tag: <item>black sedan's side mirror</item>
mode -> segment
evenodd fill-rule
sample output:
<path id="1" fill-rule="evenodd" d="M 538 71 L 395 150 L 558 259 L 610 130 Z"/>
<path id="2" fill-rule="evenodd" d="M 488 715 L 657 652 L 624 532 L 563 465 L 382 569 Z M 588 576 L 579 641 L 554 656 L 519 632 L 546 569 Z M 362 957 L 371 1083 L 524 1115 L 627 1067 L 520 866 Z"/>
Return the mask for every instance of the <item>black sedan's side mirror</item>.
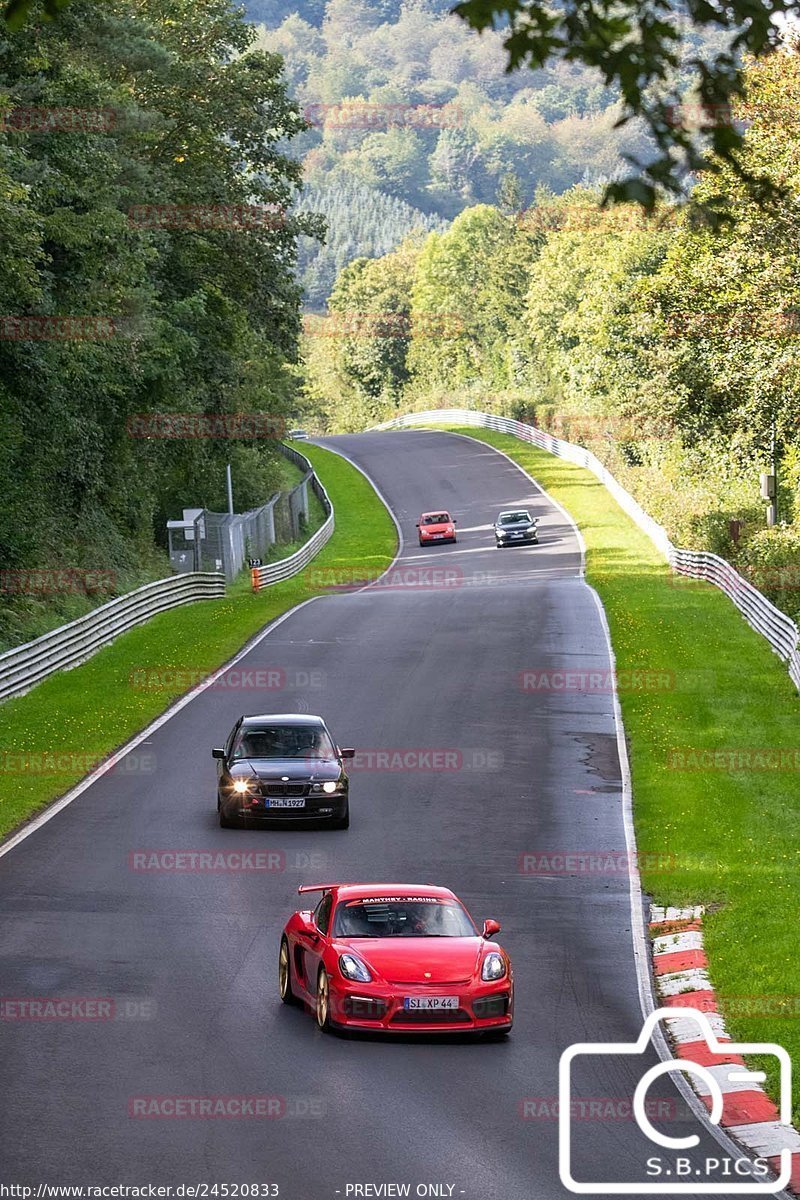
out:
<path id="1" fill-rule="evenodd" d="M 225 751 L 224 748 L 218 747 L 212 749 L 212 757 L 215 759 L 224 759 L 225 755 Z"/>
<path id="2" fill-rule="evenodd" d="M 353 759 L 355 756 L 355 748 L 343 748 L 339 751 L 341 759 Z"/>

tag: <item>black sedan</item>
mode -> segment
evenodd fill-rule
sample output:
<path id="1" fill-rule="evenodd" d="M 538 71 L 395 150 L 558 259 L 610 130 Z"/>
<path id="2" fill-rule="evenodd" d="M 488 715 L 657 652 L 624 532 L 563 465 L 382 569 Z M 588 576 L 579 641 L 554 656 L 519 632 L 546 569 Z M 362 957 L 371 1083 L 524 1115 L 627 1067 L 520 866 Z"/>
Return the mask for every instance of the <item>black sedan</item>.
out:
<path id="1" fill-rule="evenodd" d="M 515 544 L 534 544 L 538 542 L 537 526 L 538 518 L 532 517 L 529 510 L 503 510 L 499 515 L 494 525 L 494 530 L 497 548 Z"/>
<path id="2" fill-rule="evenodd" d="M 217 807 L 220 825 L 225 828 L 277 820 L 318 821 L 337 829 L 349 828 L 349 782 L 342 760 L 354 757 L 354 749 L 338 749 L 321 717 L 308 715 L 245 715 L 237 721 L 224 747 L 213 749 L 212 754 L 218 761 L 218 784 Z"/>

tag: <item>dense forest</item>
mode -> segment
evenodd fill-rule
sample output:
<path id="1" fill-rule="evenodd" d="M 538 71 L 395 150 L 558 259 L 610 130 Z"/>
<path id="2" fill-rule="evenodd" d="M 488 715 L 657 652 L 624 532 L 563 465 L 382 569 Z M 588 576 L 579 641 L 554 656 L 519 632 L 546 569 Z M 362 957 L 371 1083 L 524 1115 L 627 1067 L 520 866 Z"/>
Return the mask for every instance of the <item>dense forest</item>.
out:
<path id="1" fill-rule="evenodd" d="M 255 48 L 253 28 L 224 0 L 109 0 L 101 6 L 76 0 L 52 23 L 33 19 L 16 32 L 0 28 L 0 552 L 4 571 L 42 565 L 111 569 L 122 589 L 155 558 L 154 539 L 185 505 L 225 506 L 225 462 L 232 461 L 238 506 L 262 503 L 280 474 L 271 438 L 143 437 L 137 414 L 176 410 L 197 414 L 267 413 L 279 419 L 293 409 L 300 298 L 294 274 L 297 235 L 316 226 L 311 216 L 278 219 L 298 196 L 300 165 L 284 151 L 305 124 L 287 97 L 280 59 Z M 15 610 L 27 621 L 22 598 L 11 597 L 4 608 L 5 634 L 13 641 Z M 163 558 L 153 568 L 165 574 Z"/>
<path id="2" fill-rule="evenodd" d="M 322 206 L 332 232 L 331 248 L 308 245 L 303 250 L 301 277 L 310 307 L 321 308 L 329 292 L 331 267 L 342 268 L 351 244 L 368 256 L 383 251 L 369 227 L 380 224 L 398 244 L 414 223 L 424 230 L 476 203 L 530 204 L 538 186 L 560 192 L 577 184 L 596 187 L 620 174 L 626 153 L 648 158 L 650 146 L 637 121 L 617 127 L 620 111 L 616 95 L 592 70 L 576 63 L 555 63 L 546 69 L 507 72 L 501 32 L 476 33 L 437 0 L 331 0 L 301 4 L 250 1 L 249 18 L 268 22 L 259 27 L 259 46 L 283 55 L 292 92 L 312 127 L 294 142 L 294 151 L 302 156 L 305 180 L 313 195 L 332 199 L 332 209 Z M 345 209 L 341 198 L 350 196 L 357 201 Z M 390 209 L 388 199 L 402 203 Z"/>
<path id="3" fill-rule="evenodd" d="M 380 256 L 394 249 L 401 240 L 414 231 L 428 232 L 436 229 L 444 231 L 447 221 L 424 213 L 398 198 L 372 188 L 358 180 L 345 178 L 338 183 L 305 187 L 296 211 L 323 215 L 327 226 L 323 243 L 318 237 L 301 236 L 298 245 L 298 271 L 304 287 L 309 307 L 320 308 L 330 293 L 341 269 L 354 258 L 362 256 Z"/>
<path id="4" fill-rule="evenodd" d="M 745 191 L 736 173 L 728 168 L 700 177 L 693 195 L 699 202 L 721 191 L 728 219 L 718 228 L 696 223 L 683 208 L 665 208 L 648 218 L 638 207 L 600 209 L 596 192 L 578 187 L 560 196 L 542 193 L 522 215 L 489 205 L 470 206 L 446 231 L 411 237 L 387 256 L 356 260 L 342 271 L 330 298 L 331 316 L 307 332 L 309 417 L 334 430 L 359 428 L 411 407 L 468 405 L 520 417 L 591 447 L 683 545 L 714 550 L 748 568 L 778 602 L 800 616 L 796 578 L 800 554 L 800 435 L 798 417 L 800 306 L 800 169 L 796 153 L 800 104 L 800 51 L 789 47 L 748 67 L 748 92 L 736 115 L 747 123 L 745 165 L 765 172 L 786 191 L 763 210 Z M 758 473 L 768 469 L 773 429 L 780 453 L 780 526 L 767 530 Z M 785 563 L 795 564 L 789 577 L 775 570 Z M 742 522 L 738 545 L 730 523 Z"/>

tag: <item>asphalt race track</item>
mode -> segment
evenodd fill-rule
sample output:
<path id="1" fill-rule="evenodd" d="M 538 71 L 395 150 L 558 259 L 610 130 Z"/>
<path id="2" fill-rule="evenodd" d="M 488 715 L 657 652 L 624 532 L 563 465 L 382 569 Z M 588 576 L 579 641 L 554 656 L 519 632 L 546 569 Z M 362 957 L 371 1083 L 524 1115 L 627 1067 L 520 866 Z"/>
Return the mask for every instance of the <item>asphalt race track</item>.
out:
<path id="1" fill-rule="evenodd" d="M 521 672 L 608 671 L 608 648 L 594 595 L 582 580 L 580 549 L 567 519 L 506 459 L 476 442 L 437 432 L 405 432 L 327 439 L 368 471 L 394 511 L 406 541 L 393 586 L 332 593 L 303 606 L 250 651 L 241 667 L 286 669 L 288 686 L 273 691 L 209 688 L 153 733 L 130 770 L 115 769 L 0 860 L 0 991 L 3 997 L 107 997 L 114 1003 L 112 1020 L 0 1020 L 0 1178 L 17 1184 L 277 1184 L 286 1200 L 393 1194 L 352 1190 L 358 1185 L 438 1185 L 436 1194 L 480 1200 L 543 1200 L 568 1195 L 558 1178 L 556 1108 L 559 1054 L 575 1040 L 632 1042 L 641 1028 L 626 873 L 526 873 L 524 855 L 549 851 L 626 851 L 612 696 L 601 691 L 523 690 Z M 516 968 L 516 1024 L 506 1042 L 324 1037 L 308 1014 L 282 1006 L 276 993 L 279 931 L 298 903 L 297 884 L 328 879 L 443 883 L 461 895 L 476 921 L 496 917 Z M 221 830 L 216 823 L 213 745 L 221 744 L 240 712 L 320 711 L 340 744 L 367 750 L 457 751 L 455 769 L 360 769 L 352 775 L 350 830 Z M 639 1180 L 646 1156 L 660 1152 L 620 1114 L 575 1122 L 576 1175 L 589 1180 Z M 144 849 L 275 851 L 275 871 L 151 872 L 131 869 L 131 854 Z M 132 1099 L 153 1096 L 273 1097 L 277 1117 L 208 1119 L 130 1116 Z M 495 550 L 490 524 L 501 507 L 528 505 L 540 516 L 540 546 Z M 612 1056 L 584 1071 L 582 1096 L 629 1099 L 641 1070 Z M 447 506 L 458 519 L 459 544 L 418 549 L 414 524 L 421 510 Z M 670 1133 L 700 1132 L 698 1155 L 721 1156 L 720 1146 L 687 1114 L 668 1079 L 656 1085 Z"/>

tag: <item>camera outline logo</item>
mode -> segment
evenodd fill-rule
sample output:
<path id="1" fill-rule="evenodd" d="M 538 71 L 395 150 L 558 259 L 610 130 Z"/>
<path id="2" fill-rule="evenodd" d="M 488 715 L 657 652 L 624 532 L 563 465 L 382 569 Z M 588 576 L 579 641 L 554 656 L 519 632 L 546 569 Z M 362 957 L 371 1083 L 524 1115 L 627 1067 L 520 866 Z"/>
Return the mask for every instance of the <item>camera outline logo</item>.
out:
<path id="1" fill-rule="evenodd" d="M 710 1053 L 724 1055 L 764 1054 L 776 1057 L 780 1065 L 779 1122 L 791 1130 L 791 1061 L 786 1049 L 774 1043 L 720 1042 L 707 1016 L 696 1010 L 661 1007 L 647 1015 L 637 1041 L 628 1043 L 600 1042 L 574 1043 L 562 1053 L 559 1063 L 559 1174 L 563 1187 L 575 1194 L 627 1195 L 659 1194 L 773 1195 L 783 1190 L 790 1181 L 792 1169 L 792 1150 L 785 1146 L 780 1152 L 780 1175 L 773 1181 L 764 1183 L 698 1182 L 695 1177 L 682 1183 L 659 1181 L 635 1182 L 581 1182 L 573 1178 L 571 1168 L 571 1068 L 574 1059 L 580 1056 L 641 1056 L 649 1048 L 654 1029 L 665 1018 L 690 1017 L 698 1024 L 698 1040 L 704 1039 Z M 633 1099 L 633 1112 L 638 1127 L 649 1140 L 667 1150 L 678 1151 L 696 1147 L 701 1142 L 697 1133 L 676 1139 L 654 1129 L 645 1109 L 647 1090 L 656 1079 L 667 1074 L 691 1074 L 704 1079 L 711 1098 L 710 1122 L 719 1127 L 723 1109 L 723 1093 L 719 1082 L 710 1069 L 690 1059 L 676 1058 L 659 1062 L 644 1073 L 636 1086 Z M 763 1083 L 766 1074 L 735 1064 L 725 1064 L 729 1082 Z"/>

